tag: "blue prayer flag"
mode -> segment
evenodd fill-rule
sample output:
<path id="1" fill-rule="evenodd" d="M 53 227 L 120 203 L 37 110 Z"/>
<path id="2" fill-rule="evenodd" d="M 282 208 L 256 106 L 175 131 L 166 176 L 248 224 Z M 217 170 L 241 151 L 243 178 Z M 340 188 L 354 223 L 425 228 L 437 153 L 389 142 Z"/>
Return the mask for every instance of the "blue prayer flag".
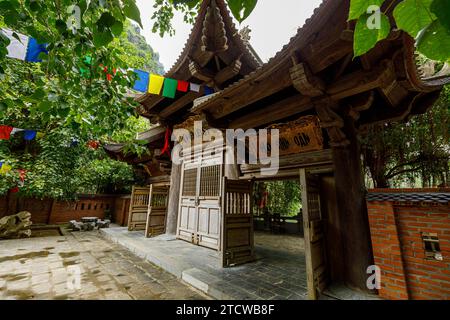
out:
<path id="1" fill-rule="evenodd" d="M 149 73 L 141 70 L 135 69 L 134 70 L 135 74 L 136 72 L 137 78 L 133 87 L 134 90 L 146 93 L 148 89 L 149 79 Z"/>
<path id="2" fill-rule="evenodd" d="M 204 88 L 204 93 L 206 96 L 209 95 L 213 94 L 215 92 L 213 88 L 206 86 Z"/>
<path id="3" fill-rule="evenodd" d="M 25 130 L 24 137 L 25 140 L 29 141 L 35 139 L 37 134 L 37 131 L 31 130 Z"/>
<path id="4" fill-rule="evenodd" d="M 40 53 L 44 52 L 44 53 L 48 54 L 48 52 L 46 48 L 48 44 L 39 44 L 36 39 L 32 38 L 29 38 L 26 56 L 25 60 L 29 62 L 39 62 L 43 61 L 39 58 Z"/>

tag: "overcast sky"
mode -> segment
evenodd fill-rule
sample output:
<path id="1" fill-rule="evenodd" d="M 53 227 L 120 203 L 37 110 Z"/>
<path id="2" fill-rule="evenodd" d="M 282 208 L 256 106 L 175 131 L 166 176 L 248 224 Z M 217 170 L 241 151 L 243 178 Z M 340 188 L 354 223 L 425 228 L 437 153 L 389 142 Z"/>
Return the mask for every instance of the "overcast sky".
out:
<path id="1" fill-rule="evenodd" d="M 264 62 L 274 56 L 289 40 L 295 34 L 298 27 L 302 26 L 306 19 L 312 15 L 313 11 L 321 2 L 321 0 L 259 0 L 257 6 L 250 17 L 240 25 L 237 22 L 238 30 L 248 25 L 252 31 L 251 34 L 251 43 Z M 167 34 L 163 39 L 157 34 L 152 33 L 152 20 L 150 19 L 154 11 L 153 6 L 155 0 L 136 0 L 140 9 L 144 28 L 143 33 L 148 42 L 160 55 L 160 60 L 163 64 L 166 71 L 175 63 L 189 36 L 192 26 L 183 22 L 183 18 L 181 14 L 176 14 L 173 24 L 177 34 L 171 38 Z"/>

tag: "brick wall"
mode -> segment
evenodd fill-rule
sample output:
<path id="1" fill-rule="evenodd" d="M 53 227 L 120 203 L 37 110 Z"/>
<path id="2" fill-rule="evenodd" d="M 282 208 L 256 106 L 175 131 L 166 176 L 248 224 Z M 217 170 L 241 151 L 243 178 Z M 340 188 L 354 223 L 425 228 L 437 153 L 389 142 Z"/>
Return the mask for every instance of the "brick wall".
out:
<path id="1" fill-rule="evenodd" d="M 128 209 L 126 196 L 106 195 L 79 195 L 77 201 L 61 201 L 50 199 L 18 198 L 11 194 L 9 198 L 5 197 L 0 197 L 0 218 L 9 214 L 13 214 L 22 211 L 30 211 L 33 224 L 62 224 L 74 220 L 78 221 L 83 217 L 89 217 L 93 216 L 101 219 L 105 219 L 105 212 L 110 212 L 113 222 L 117 221 L 121 226 L 124 222 L 123 216 L 127 215 Z"/>
<path id="2" fill-rule="evenodd" d="M 381 288 L 379 292 L 380 297 L 387 299 L 450 299 L 450 206 L 448 200 L 450 196 L 450 189 L 405 189 L 401 190 L 383 189 L 371 190 L 367 198 L 370 228 L 375 264 L 381 268 Z M 433 233 L 438 235 L 441 253 L 443 257 L 442 261 L 426 258 L 425 249 L 421 233 Z"/>

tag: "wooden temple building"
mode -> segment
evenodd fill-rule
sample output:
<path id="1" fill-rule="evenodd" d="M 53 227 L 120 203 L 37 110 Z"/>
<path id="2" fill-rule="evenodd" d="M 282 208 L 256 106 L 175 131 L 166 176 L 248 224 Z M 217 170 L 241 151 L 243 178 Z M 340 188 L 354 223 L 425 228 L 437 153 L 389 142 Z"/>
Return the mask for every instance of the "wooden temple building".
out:
<path id="1" fill-rule="evenodd" d="M 135 164 L 142 163 L 149 175 L 148 182 L 156 192 L 154 198 L 148 187 L 135 190 L 131 204 L 130 229 L 137 228 L 147 229 L 147 236 L 166 232 L 197 245 L 208 247 L 221 253 L 224 267 L 254 260 L 251 202 L 252 196 L 251 179 L 268 179 L 260 174 L 261 165 L 224 165 L 216 160 L 225 158 L 234 151 L 223 148 L 223 152 L 198 161 L 190 157 L 184 158 L 181 165 L 171 164 L 169 154 L 161 154 L 167 129 L 182 128 L 190 129 L 194 119 L 201 119 L 206 127 L 221 129 L 259 129 L 275 127 L 280 129 L 280 170 L 271 179 L 299 178 L 302 188 L 303 219 L 305 234 L 305 250 L 309 296 L 314 299 L 330 282 L 343 282 L 352 287 L 366 290 L 367 267 L 374 264 L 373 260 L 358 137 L 371 124 L 405 120 L 414 115 L 424 113 L 436 101 L 443 85 L 450 81 L 447 77 L 422 79 L 417 69 L 414 40 L 403 32 L 395 29 L 371 51 L 361 57 L 353 58 L 353 38 L 354 22 L 347 22 L 350 0 L 324 0 L 287 45 L 266 63 L 262 63 L 250 44 L 247 36 L 236 29 L 224 0 L 203 0 L 199 14 L 185 47 L 175 64 L 164 76 L 213 87 L 217 93 L 205 97 L 202 92 L 177 93 L 175 100 L 148 94 L 139 97 L 139 113 L 158 126 L 140 136 L 147 141 L 153 156 L 144 158 L 122 155 L 119 145 L 108 147 L 111 156 Z M 393 0 L 384 3 L 388 15 L 392 16 Z M 157 225 L 156 233 L 149 230 Z"/>

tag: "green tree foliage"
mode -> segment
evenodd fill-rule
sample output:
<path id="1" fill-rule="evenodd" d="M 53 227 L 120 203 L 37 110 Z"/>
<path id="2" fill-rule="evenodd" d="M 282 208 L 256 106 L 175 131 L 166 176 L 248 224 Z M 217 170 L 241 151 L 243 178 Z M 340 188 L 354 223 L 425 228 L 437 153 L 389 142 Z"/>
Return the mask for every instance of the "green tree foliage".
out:
<path id="1" fill-rule="evenodd" d="M 270 213 L 275 214 L 279 214 L 282 216 L 295 216 L 299 213 L 301 206 L 301 192 L 299 182 L 294 180 L 287 180 L 285 181 L 280 181 L 258 182 L 255 187 L 255 204 L 256 208 L 255 212 L 263 212 L 259 205 L 260 205 L 264 190 L 266 190 L 268 194 L 268 200 L 267 207 Z"/>
<path id="2" fill-rule="evenodd" d="M 140 142 L 135 140 L 136 134 L 150 128 L 147 120 L 137 117 L 134 110 L 122 105 L 127 103 L 121 98 L 108 99 L 108 82 L 104 79 L 84 79 L 80 81 L 98 82 L 93 92 L 86 88 L 80 90 L 75 86 L 70 86 L 71 92 L 60 80 L 59 76 L 47 73 L 46 63 L 29 63 L 12 59 L 6 59 L 2 62 L 3 68 L 3 75 L 0 82 L 0 123 L 20 128 L 37 130 L 45 135 L 41 138 L 26 142 L 22 133 L 17 133 L 9 140 L 0 140 L 0 161 L 12 166 L 13 170 L 5 176 L 0 176 L 0 195 L 7 193 L 10 189 L 20 184 L 18 168 L 26 170 L 26 179 L 20 190 L 20 195 L 29 196 L 59 198 L 73 198 L 76 193 L 119 192 L 126 192 L 136 180 L 132 168 L 126 164 L 111 160 L 102 149 L 94 150 L 87 147 L 88 141 L 115 142 L 127 143 L 125 150 L 139 154 L 147 150 Z M 140 34 L 135 26 L 125 20 L 123 33 L 110 44 L 117 48 L 117 58 L 128 61 L 138 68 L 152 72 L 161 72 L 161 66 L 158 57 Z M 76 75 L 79 70 L 67 74 Z M 88 106 L 95 101 L 95 107 Z"/>
<path id="3" fill-rule="evenodd" d="M 418 50 L 428 58 L 437 61 L 446 62 L 450 60 L 450 1 L 446 0 L 404 0 L 396 4 L 393 13 L 396 27 L 406 32 L 416 39 L 416 45 Z M 354 53 L 355 57 L 363 55 L 375 46 L 377 42 L 383 40 L 388 36 L 392 26 L 384 12 L 389 9 L 386 4 L 384 7 L 385 0 L 351 0 L 349 15 L 349 20 L 357 20 L 354 39 Z M 380 18 L 380 24 L 374 28 L 370 23 L 367 23 L 368 19 L 374 19 L 378 15 Z M 381 8 L 378 14 L 370 9 L 373 5 Z"/>
<path id="4" fill-rule="evenodd" d="M 374 126 L 362 138 L 362 150 L 365 164 L 376 187 L 391 187 L 401 185 L 415 186 L 416 181 L 420 181 L 424 187 L 448 184 L 450 175 L 450 150 L 449 146 L 450 130 L 450 87 L 447 86 L 436 104 L 430 111 L 423 115 L 413 117 L 407 123 L 392 123 Z"/>

